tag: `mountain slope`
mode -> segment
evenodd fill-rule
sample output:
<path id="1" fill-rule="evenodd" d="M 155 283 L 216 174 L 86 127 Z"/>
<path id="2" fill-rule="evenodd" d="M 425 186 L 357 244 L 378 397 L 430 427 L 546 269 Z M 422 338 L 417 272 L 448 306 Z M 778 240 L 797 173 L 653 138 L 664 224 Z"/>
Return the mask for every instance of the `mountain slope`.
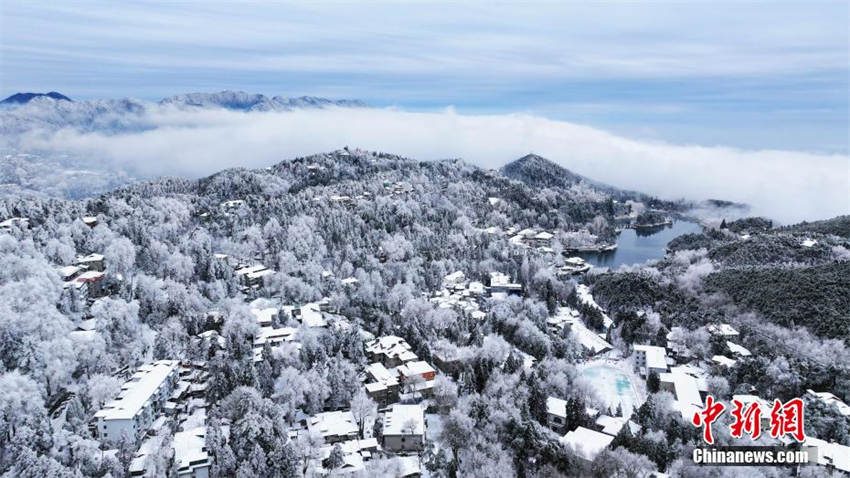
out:
<path id="1" fill-rule="evenodd" d="M 568 170 L 543 157 L 533 154 L 529 154 L 507 164 L 500 169 L 501 173 L 508 178 L 520 181 L 534 187 L 569 187 L 582 181 L 583 177 Z"/>

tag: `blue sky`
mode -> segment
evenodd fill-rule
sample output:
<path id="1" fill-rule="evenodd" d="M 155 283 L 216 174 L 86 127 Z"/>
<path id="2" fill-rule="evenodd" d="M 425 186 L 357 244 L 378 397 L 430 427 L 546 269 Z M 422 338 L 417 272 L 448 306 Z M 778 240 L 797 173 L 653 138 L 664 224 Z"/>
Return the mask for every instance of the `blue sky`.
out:
<path id="1" fill-rule="evenodd" d="M 632 138 L 711 146 L 848 153 L 850 48 L 848 2 L 733 2 L 571 3 L 395 3 L 107 2 L 43 2 L 6 0 L 0 4 L 0 96 L 20 91 L 57 90 L 74 98 L 131 97 L 151 100 L 183 92 L 234 89 L 284 96 L 311 95 L 362 99 L 372 104 L 425 112 L 452 106 L 460 113 L 526 113 L 593 126 Z"/>

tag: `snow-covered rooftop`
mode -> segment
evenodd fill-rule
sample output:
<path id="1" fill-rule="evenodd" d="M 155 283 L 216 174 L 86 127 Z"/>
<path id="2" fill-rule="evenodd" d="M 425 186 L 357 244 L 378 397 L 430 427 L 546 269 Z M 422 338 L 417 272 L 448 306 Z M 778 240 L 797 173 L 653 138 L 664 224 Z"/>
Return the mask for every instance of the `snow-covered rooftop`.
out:
<path id="1" fill-rule="evenodd" d="M 547 399 L 546 405 L 547 407 L 547 413 L 553 415 L 563 418 L 567 417 L 566 416 L 566 400 L 565 400 L 549 396 Z"/>
<path id="2" fill-rule="evenodd" d="M 251 308 L 251 313 L 256 317 L 259 324 L 262 325 L 271 325 L 274 318 L 279 313 L 279 309 L 272 307 L 259 309 L 255 308 Z"/>
<path id="3" fill-rule="evenodd" d="M 206 464 L 209 457 L 205 450 L 206 444 L 205 445 L 206 426 L 201 426 L 185 431 L 175 433 L 173 442 L 175 453 L 174 459 L 178 469 L 188 469 L 199 464 Z"/>
<path id="4" fill-rule="evenodd" d="M 335 411 L 320 413 L 310 417 L 308 429 L 315 430 L 320 433 L 323 437 L 330 436 L 337 436 L 356 435 L 359 431 L 351 411 Z"/>
<path id="5" fill-rule="evenodd" d="M 712 357 L 712 361 L 722 366 L 729 367 L 733 367 L 737 361 L 731 358 L 721 355 L 715 355 Z"/>
<path id="6" fill-rule="evenodd" d="M 740 356 L 745 357 L 751 356 L 751 352 L 744 347 L 740 345 L 730 341 L 725 341 L 728 347 L 732 353 Z"/>
<path id="7" fill-rule="evenodd" d="M 424 361 L 410 361 L 398 367 L 399 372 L 403 375 L 407 377 L 418 375 L 423 375 L 429 373 L 434 373 L 435 371 L 431 365 Z"/>
<path id="8" fill-rule="evenodd" d="M 117 398 L 105 404 L 103 408 L 94 415 L 105 420 L 122 419 L 131 419 L 146 405 L 153 395 L 172 373 L 176 372 L 179 362 L 175 360 L 161 360 L 150 364 L 142 365 L 134 374 L 131 379 L 122 386 L 122 390 Z"/>
<path id="9" fill-rule="evenodd" d="M 635 345 L 633 349 L 644 353 L 647 367 L 651 369 L 653 368 L 658 369 L 667 369 L 667 364 L 666 349 L 662 347 L 647 345 Z"/>
<path id="10" fill-rule="evenodd" d="M 579 427 L 574 430 L 567 433 L 560 441 L 565 445 L 573 449 L 579 455 L 590 462 L 605 449 L 610 445 L 614 438 L 613 436 L 609 435 L 582 427 Z"/>
<path id="11" fill-rule="evenodd" d="M 383 424 L 383 435 L 420 435 L 424 434 L 425 428 L 424 411 L 420 405 L 410 405 L 394 404 L 384 417 Z"/>
<path id="12" fill-rule="evenodd" d="M 850 473 L 850 447 L 833 442 L 829 442 L 810 436 L 801 444 L 805 447 L 815 447 L 817 450 L 817 464 L 823 466 L 831 466 L 840 471 Z"/>
<path id="13" fill-rule="evenodd" d="M 254 345 L 261 346 L 267 342 L 276 343 L 293 341 L 297 332 L 297 329 L 290 327 L 275 328 L 271 327 L 261 327 L 254 341 Z"/>
<path id="14" fill-rule="evenodd" d="M 685 420 L 690 420 L 694 412 L 704 404 L 700 395 L 698 380 L 681 367 L 675 367 L 668 373 L 663 373 L 659 376 L 661 383 L 670 383 L 673 387 L 676 400 L 676 407 L 680 412 Z"/>
<path id="15" fill-rule="evenodd" d="M 300 307 L 300 319 L 303 324 L 308 327 L 326 327 L 327 323 L 322 314 L 319 304 L 315 303 L 310 303 Z"/>
<path id="16" fill-rule="evenodd" d="M 367 352 L 376 355 L 385 355 L 391 358 L 397 358 L 403 362 L 418 359 L 415 353 L 412 352 L 409 344 L 402 338 L 390 335 L 381 337 L 367 343 L 365 347 Z"/>
<path id="17" fill-rule="evenodd" d="M 738 336 L 740 333 L 729 324 L 725 323 L 719 323 L 717 324 L 708 324 L 707 329 L 712 335 L 733 336 Z"/>

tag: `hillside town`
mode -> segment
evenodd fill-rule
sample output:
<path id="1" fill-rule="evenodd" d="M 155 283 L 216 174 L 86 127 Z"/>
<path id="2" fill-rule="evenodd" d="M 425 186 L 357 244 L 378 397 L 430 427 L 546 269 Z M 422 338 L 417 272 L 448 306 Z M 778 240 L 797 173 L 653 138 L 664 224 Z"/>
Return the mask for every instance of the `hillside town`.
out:
<path id="1" fill-rule="evenodd" d="M 392 476 L 396 477 L 515 476 L 696 476 L 683 450 L 700 443 L 701 432 L 691 420 L 708 405 L 707 398 L 756 404 L 768 421 L 773 400 L 804 399 L 808 419 L 805 442 L 763 434 L 752 445 L 816 448 L 818 465 L 785 471 L 810 475 L 850 473 L 850 413 L 846 332 L 761 318 L 758 306 L 712 292 L 714 274 L 741 271 L 729 262 L 767 265 L 795 257 L 795 270 L 827 274 L 848 272 L 847 218 L 791 229 L 757 228 L 746 222 L 711 227 L 670 244 L 664 257 L 616 271 L 593 265 L 585 252 L 613 252 L 622 227 L 616 216 L 653 200 L 617 198 L 564 184 L 557 204 L 543 204 L 553 196 L 511 176 L 520 167 L 527 182 L 541 158 L 525 158 L 500 172 L 485 172 L 454 162 L 420 163 L 381 153 L 343 151 L 283 162 L 263 171 L 229 171 L 209 179 L 229 186 L 162 180 L 84 202 L 4 201 L 2 236 L 4 312 L 3 437 L 1 459 L 5 476 L 120 476 L 173 476 L 197 478 L 236 476 Z M 718 442 L 737 443 L 720 421 L 715 426 Z M 264 187 L 285 181 L 288 193 L 266 194 Z M 779 260 L 751 247 L 774 243 Z M 738 468 L 714 467 L 718 476 L 737 476 Z M 788 341 L 793 329 L 799 345 L 774 346 Z M 823 303 L 844 303 L 847 299 L 828 296 Z M 808 377 L 792 370 L 809 363 Z"/>

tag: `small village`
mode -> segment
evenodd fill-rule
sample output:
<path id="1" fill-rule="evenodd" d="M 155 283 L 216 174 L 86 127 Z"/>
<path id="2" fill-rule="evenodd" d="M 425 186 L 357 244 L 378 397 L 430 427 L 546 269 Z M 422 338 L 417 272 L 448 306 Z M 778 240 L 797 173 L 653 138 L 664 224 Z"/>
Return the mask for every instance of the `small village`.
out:
<path id="1" fill-rule="evenodd" d="M 429 345 L 431 361 L 421 360 L 403 337 L 393 335 L 375 336 L 358 328 L 367 365 L 357 372 L 365 399 L 354 408 L 327 410 L 310 416 L 298 410 L 290 427 L 290 439 L 316 443 L 307 463 L 308 476 L 342 476 L 365 471 L 365 464 L 377 457 L 391 458 L 399 477 L 428 476 L 420 457 L 428 448 L 441 447 L 442 416 L 433 392 L 447 381 L 456 380 L 466 358 L 457 346 L 442 341 Z M 586 325 L 578 308 L 563 306 L 547 319 L 548 332 L 554 336 L 568 336 L 583 348 L 586 359 L 579 366 L 605 406 L 583 410 L 594 421 L 592 426 L 565 427 L 571 403 L 559 396 L 546 397 L 546 423 L 562 442 L 590 465 L 626 426 L 634 434 L 642 428 L 630 417 L 642 404 L 649 391 L 667 391 L 674 397 L 674 407 L 686 422 L 704 406 L 709 390 L 706 378 L 752 355 L 740 342 L 740 333 L 729 323 L 708 324 L 706 331 L 725 344 L 728 354 L 712 356 L 710 361 L 696 360 L 680 327 L 674 327 L 666 336 L 666 347 L 636 344 L 626 356 L 609 342 L 609 332 L 615 324 L 594 299 L 588 286 L 578 283 L 576 290 L 576 307 L 594 311 L 602 319 L 596 328 Z M 117 396 L 92 417 L 89 427 L 110 454 L 118 451 L 109 445 L 128 438 L 138 446 L 130 467 L 130 476 L 147 476 L 147 456 L 160 446 L 158 434 L 165 426 L 174 430 L 174 461 L 179 477 L 207 478 L 211 461 L 206 451 L 207 365 L 204 361 L 160 360 L 114 372 L 125 382 Z M 261 264 L 216 253 L 214 259 L 231 268 L 259 329 L 253 340 L 255 363 L 284 346 L 300 350 L 300 335 L 336 329 L 351 330 L 353 321 L 335 312 L 327 298 L 314 303 L 288 304 L 263 296 L 264 281 L 276 272 Z M 523 294 L 523 286 L 501 272 L 491 272 L 484 282 L 469 280 L 462 270 L 444 276 L 441 290 L 425 295 L 436 308 L 451 309 L 472 320 L 483 320 L 486 314 L 480 309 L 485 300 L 502 300 Z M 106 285 L 123 277 L 113 277 L 102 253 L 79 255 L 74 263 L 56 269 L 72 302 L 93 306 L 111 291 Z M 818 448 L 821 466 L 850 473 L 850 447 L 809 437 L 803 445 Z M 519 231 L 504 231 L 516 247 L 533 247 L 547 254 L 553 234 L 529 229 Z M 210 326 L 192 340 L 226 346 L 219 332 L 223 317 L 220 310 L 209 310 L 206 323 Z M 850 407 L 828 391 L 807 391 L 809 398 L 838 408 L 843 416 L 850 418 Z M 754 391 L 729 397 L 744 403 L 758 403 L 763 420 L 769 420 L 771 405 Z M 569 276 L 586 272 L 591 266 L 578 257 L 570 257 L 557 270 Z M 70 334 L 76 340 L 90 340 L 97 332 L 97 323 L 89 318 Z M 350 289 L 359 286 L 356 277 L 337 278 L 326 270 L 321 277 Z M 535 367 L 536 358 L 515 348 L 514 352 L 529 371 Z M 54 419 L 60 416 L 70 397 L 66 396 L 53 408 Z M 230 201 L 221 205 L 227 210 L 244 206 L 244 201 Z M 98 219 L 86 216 L 84 223 L 93 228 Z M 222 433 L 227 437 L 229 424 L 222 424 Z M 781 445 L 791 445 L 790 439 L 783 439 Z"/>

